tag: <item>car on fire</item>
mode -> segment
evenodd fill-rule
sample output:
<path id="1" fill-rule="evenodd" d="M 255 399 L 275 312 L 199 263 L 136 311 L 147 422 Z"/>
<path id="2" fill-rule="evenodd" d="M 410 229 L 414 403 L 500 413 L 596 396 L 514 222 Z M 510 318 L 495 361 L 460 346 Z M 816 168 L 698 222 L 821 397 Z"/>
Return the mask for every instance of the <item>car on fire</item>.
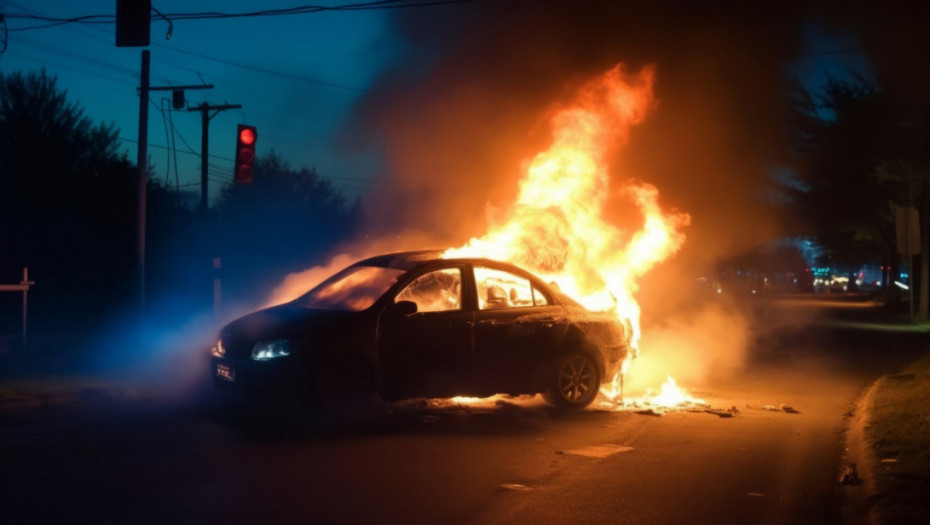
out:
<path id="1" fill-rule="evenodd" d="M 594 401 L 603 382 L 610 381 L 630 354 L 630 326 L 613 315 L 589 311 L 551 285 L 512 264 L 477 258 L 443 258 L 440 251 L 419 251 L 375 256 L 350 265 L 291 302 L 260 310 L 234 320 L 220 330 L 219 340 L 211 351 L 213 381 L 218 390 L 251 398 L 285 398 L 307 402 L 311 406 L 333 406 L 351 399 L 378 396 L 385 401 L 462 396 L 484 397 L 496 394 L 543 394 L 547 401 L 559 409 L 582 409 Z"/>

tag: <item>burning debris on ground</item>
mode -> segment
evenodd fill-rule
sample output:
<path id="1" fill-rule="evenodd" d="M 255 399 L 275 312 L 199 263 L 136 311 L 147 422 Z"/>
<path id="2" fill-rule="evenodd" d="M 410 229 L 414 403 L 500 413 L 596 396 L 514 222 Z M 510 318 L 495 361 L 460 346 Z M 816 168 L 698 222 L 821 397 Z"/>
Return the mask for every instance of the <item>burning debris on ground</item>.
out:
<path id="1" fill-rule="evenodd" d="M 752 409 L 758 408 L 760 410 L 774 412 L 781 412 L 795 414 L 800 414 L 800 411 L 789 405 L 783 403 L 778 406 L 770 405 L 763 405 L 760 407 L 756 407 L 752 405 L 747 404 L 747 408 Z"/>

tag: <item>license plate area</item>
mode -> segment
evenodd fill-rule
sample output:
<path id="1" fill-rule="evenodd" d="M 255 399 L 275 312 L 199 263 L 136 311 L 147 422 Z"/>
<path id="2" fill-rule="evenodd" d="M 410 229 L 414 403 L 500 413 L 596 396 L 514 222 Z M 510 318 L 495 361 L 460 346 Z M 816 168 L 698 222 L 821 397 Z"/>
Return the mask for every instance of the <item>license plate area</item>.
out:
<path id="1" fill-rule="evenodd" d="M 234 382 L 235 380 L 235 368 L 230 364 L 219 362 L 215 364 L 215 373 L 216 377 L 229 381 Z"/>

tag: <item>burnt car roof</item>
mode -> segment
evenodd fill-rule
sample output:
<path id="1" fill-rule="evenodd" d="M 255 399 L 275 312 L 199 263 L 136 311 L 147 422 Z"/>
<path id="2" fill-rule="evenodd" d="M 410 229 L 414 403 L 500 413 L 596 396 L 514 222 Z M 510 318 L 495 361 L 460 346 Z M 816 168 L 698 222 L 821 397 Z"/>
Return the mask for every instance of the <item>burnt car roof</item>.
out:
<path id="1" fill-rule="evenodd" d="M 485 263 L 509 269 L 521 273 L 527 273 L 525 269 L 508 262 L 478 257 L 455 257 L 447 259 L 443 257 L 444 250 L 420 250 L 392 253 L 373 257 L 357 262 L 352 266 L 371 266 L 396 269 L 405 271 L 409 271 L 425 263 L 444 260 L 449 261 L 460 261 L 474 263 Z"/>
<path id="2" fill-rule="evenodd" d="M 398 269 L 407 271 L 412 269 L 424 262 L 438 260 L 442 259 L 443 250 L 421 250 L 415 251 L 399 252 L 372 257 L 355 263 L 358 266 L 371 266 Z"/>

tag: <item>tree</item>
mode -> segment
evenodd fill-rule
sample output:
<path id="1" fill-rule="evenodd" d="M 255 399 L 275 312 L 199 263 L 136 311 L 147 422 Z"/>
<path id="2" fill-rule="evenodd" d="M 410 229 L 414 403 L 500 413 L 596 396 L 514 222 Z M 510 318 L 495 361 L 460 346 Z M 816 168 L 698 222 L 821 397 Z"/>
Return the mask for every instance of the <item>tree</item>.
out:
<path id="1" fill-rule="evenodd" d="M 0 74 L 0 248 L 4 256 L 0 260 L 0 275 L 16 275 L 27 265 L 38 283 L 35 293 L 74 298 L 75 309 L 71 313 L 85 313 L 123 293 L 126 274 L 132 271 L 134 249 L 135 197 L 133 169 L 125 154 L 119 152 L 118 132 L 113 125 L 95 124 L 76 103 L 68 101 L 66 92 L 58 88 L 54 79 L 43 72 Z"/>
<path id="2" fill-rule="evenodd" d="M 847 79 L 830 79 L 819 94 L 813 95 L 799 85 L 792 86 L 789 92 L 789 110 L 793 139 L 793 165 L 799 177 L 798 183 L 788 190 L 793 194 L 793 206 L 805 223 L 808 232 L 823 248 L 827 257 L 838 264 L 852 265 L 880 261 L 882 265 L 896 267 L 898 260 L 895 227 L 895 213 L 898 208 L 919 202 L 923 183 L 918 161 L 922 122 L 870 79 L 854 75 Z"/>
<path id="3" fill-rule="evenodd" d="M 256 160 L 252 184 L 245 185 L 230 185 L 225 188 L 215 208 L 219 230 L 215 234 L 217 253 L 224 253 L 224 274 L 233 276 L 244 282 L 250 283 L 254 291 L 265 290 L 278 282 L 284 273 L 302 270 L 319 261 L 326 251 L 351 236 L 357 226 L 358 204 L 350 205 L 342 194 L 313 170 L 305 168 L 293 169 L 285 159 L 272 151 L 270 155 Z"/>

